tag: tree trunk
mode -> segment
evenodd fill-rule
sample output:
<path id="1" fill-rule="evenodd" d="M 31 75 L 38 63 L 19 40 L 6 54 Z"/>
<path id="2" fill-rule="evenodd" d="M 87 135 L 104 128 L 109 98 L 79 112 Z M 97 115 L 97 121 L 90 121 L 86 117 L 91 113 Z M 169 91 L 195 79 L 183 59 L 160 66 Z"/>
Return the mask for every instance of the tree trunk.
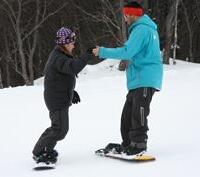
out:
<path id="1" fill-rule="evenodd" d="M 30 50 L 29 58 L 28 62 L 29 76 L 29 82 L 26 84 L 31 85 L 35 84 L 34 83 L 34 74 L 33 63 L 33 59 L 35 51 L 37 45 L 38 29 L 37 29 L 34 31 L 32 44 L 29 45 L 32 46 Z M 36 9 L 37 9 L 36 13 L 35 22 L 35 27 L 38 24 L 39 20 L 40 11 L 39 0 L 37 0 L 36 3 Z"/>
<path id="2" fill-rule="evenodd" d="M 124 43 L 127 39 L 127 29 L 124 19 L 123 14 L 121 14 L 121 28 L 122 36 L 122 40 Z M 124 0 L 120 0 L 120 11 L 124 6 Z"/>
<path id="3" fill-rule="evenodd" d="M 166 28 L 165 43 L 164 53 L 163 58 L 164 56 L 164 62 L 165 64 L 169 64 L 170 62 L 169 63 L 170 55 L 170 51 L 172 43 L 173 30 L 172 29 L 173 22 L 174 16 L 174 11 L 176 3 L 176 1 L 173 1 L 173 2 L 169 10 L 169 12 L 166 18 Z"/>
<path id="4" fill-rule="evenodd" d="M 180 0 L 176 0 L 175 9 L 174 25 L 174 40 L 173 55 L 173 64 L 176 64 L 176 51 L 178 46 L 177 41 L 177 32 L 178 18 L 178 8 Z"/>
<path id="5" fill-rule="evenodd" d="M 191 25 L 189 18 L 189 15 L 185 6 L 182 0 L 181 0 L 181 4 L 183 8 L 183 11 L 185 16 L 186 24 L 188 30 L 189 40 L 189 60 L 190 62 L 194 62 L 193 53 L 193 33 Z"/>
<path id="6" fill-rule="evenodd" d="M 16 21 L 16 33 L 18 46 L 19 54 L 21 60 L 22 74 L 25 84 L 27 85 L 29 82 L 27 71 L 26 64 L 26 60 L 23 47 L 23 43 L 21 34 L 20 25 L 22 10 L 22 5 L 21 3 L 23 2 L 18 1 L 18 13 Z"/>
<path id="7" fill-rule="evenodd" d="M 121 37 L 123 44 L 127 39 L 127 30 L 123 15 L 122 13 L 121 18 L 121 33 L 122 39 Z M 121 60 L 119 64 L 118 69 L 121 71 L 125 71 L 125 70 L 127 66 L 127 61 L 123 60 Z M 120 11 L 124 6 L 124 0 L 120 0 Z"/>
<path id="8" fill-rule="evenodd" d="M 2 76 L 2 72 L 0 67 L 0 89 L 3 89 Z"/>

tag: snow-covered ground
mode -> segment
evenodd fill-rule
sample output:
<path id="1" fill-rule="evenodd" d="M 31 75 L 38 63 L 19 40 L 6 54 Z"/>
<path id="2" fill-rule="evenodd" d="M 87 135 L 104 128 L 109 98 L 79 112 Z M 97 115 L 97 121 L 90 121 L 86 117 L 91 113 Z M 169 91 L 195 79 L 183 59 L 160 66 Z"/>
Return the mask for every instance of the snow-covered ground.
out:
<path id="1" fill-rule="evenodd" d="M 109 159 L 99 157 L 94 155 L 95 150 L 104 146 L 110 142 L 120 142 L 120 120 L 121 112 L 127 92 L 126 87 L 125 73 L 116 70 L 116 64 L 110 66 L 114 61 L 106 61 L 94 66 L 89 66 L 82 72 L 77 81 L 77 90 L 81 97 L 81 103 L 70 108 L 70 130 L 64 141 L 58 142 L 57 149 L 60 153 L 60 157 L 56 169 L 54 170 L 38 172 L 32 170 L 34 163 L 31 157 L 31 152 L 35 143 L 42 132 L 50 123 L 48 116 L 48 112 L 43 101 L 43 90 L 42 79 L 37 80 L 35 86 L 31 87 L 19 87 L 0 90 L 0 114 L 1 118 L 0 129 L 0 177 L 33 177 L 37 176 L 48 177 L 132 177 L 200 177 L 199 165 L 200 135 L 199 137 L 200 123 L 200 65 L 183 62 L 179 62 L 174 66 L 165 66 L 163 86 L 163 90 L 154 96 L 151 106 L 151 113 L 149 117 L 149 133 L 148 152 L 156 156 L 157 160 L 155 162 L 143 163 L 130 163 Z"/>

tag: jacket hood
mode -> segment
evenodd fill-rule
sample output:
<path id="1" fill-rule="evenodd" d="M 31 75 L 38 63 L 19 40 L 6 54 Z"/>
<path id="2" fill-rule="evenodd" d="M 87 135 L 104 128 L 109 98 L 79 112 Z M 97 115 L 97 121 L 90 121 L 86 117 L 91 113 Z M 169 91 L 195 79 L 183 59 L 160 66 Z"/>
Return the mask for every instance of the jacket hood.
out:
<path id="1" fill-rule="evenodd" d="M 130 32 L 131 32 L 133 28 L 139 25 L 145 25 L 155 30 L 157 30 L 157 26 L 148 15 L 144 15 L 140 17 L 137 21 L 132 23 L 129 28 L 128 30 L 130 34 Z"/>

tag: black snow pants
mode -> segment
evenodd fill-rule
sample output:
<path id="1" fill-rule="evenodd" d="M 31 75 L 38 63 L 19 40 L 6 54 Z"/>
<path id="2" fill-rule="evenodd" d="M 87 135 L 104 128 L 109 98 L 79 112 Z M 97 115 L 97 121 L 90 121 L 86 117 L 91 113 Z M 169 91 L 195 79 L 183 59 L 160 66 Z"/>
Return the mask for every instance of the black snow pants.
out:
<path id="1" fill-rule="evenodd" d="M 33 154 L 37 156 L 38 155 L 43 151 L 45 150 L 49 151 L 53 150 L 57 143 L 57 141 L 64 139 L 67 133 L 69 128 L 68 107 L 55 111 L 50 111 L 49 114 L 51 121 L 51 127 L 47 128 L 40 137 L 35 146 L 32 152 L 33 152 Z"/>
<path id="2" fill-rule="evenodd" d="M 147 116 L 149 115 L 150 111 L 150 105 L 153 95 L 156 90 L 154 88 L 142 87 L 140 88 L 134 89 L 129 91 L 127 95 L 125 104 L 122 112 L 121 121 L 121 128 L 122 144 L 124 147 L 128 146 L 131 142 L 134 143 L 144 143 L 146 144 L 148 138 L 147 133 L 148 129 L 148 125 Z"/>

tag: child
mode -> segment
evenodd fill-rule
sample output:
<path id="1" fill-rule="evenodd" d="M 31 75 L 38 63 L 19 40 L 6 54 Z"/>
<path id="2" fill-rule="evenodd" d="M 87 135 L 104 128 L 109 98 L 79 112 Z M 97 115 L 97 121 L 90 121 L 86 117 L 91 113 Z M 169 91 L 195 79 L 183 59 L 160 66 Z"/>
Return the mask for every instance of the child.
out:
<path id="1" fill-rule="evenodd" d="M 76 104 L 81 101 L 78 93 L 74 90 L 76 81 L 76 77 L 79 72 L 86 66 L 88 60 L 93 59 L 94 55 L 88 51 L 84 54 L 78 59 L 73 58 L 72 53 L 74 47 L 76 36 L 74 32 L 70 29 L 66 27 L 63 27 L 58 30 L 57 34 L 56 43 L 57 45 L 50 54 L 49 58 L 46 64 L 44 72 L 45 76 L 44 81 L 44 98 L 46 105 L 48 109 L 51 122 L 51 126 L 45 130 L 37 142 L 33 150 L 33 159 L 38 163 L 43 162 L 47 164 L 52 164 L 56 163 L 58 154 L 54 148 L 59 140 L 63 140 L 67 133 L 69 128 L 68 111 L 72 103 Z"/>

